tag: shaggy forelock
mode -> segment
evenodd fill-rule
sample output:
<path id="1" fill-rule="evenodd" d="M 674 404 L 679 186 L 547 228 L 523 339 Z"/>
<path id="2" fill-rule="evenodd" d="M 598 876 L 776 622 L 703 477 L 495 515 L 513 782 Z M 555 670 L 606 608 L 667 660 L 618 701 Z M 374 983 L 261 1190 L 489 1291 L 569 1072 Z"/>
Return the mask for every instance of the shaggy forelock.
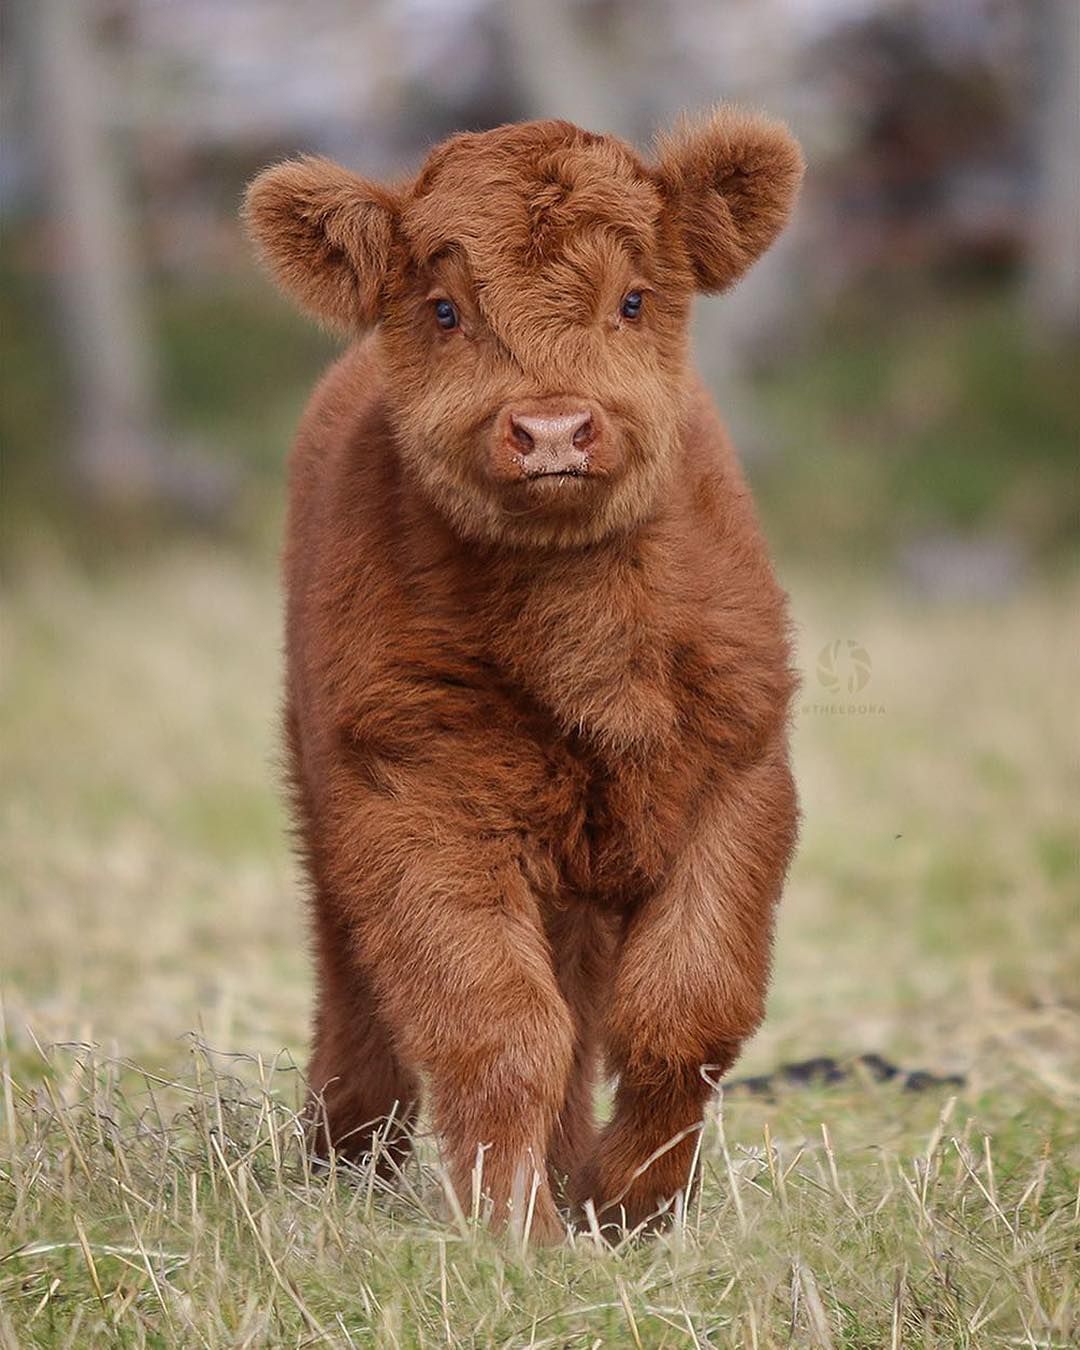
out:
<path id="1" fill-rule="evenodd" d="M 630 148 L 611 138 L 591 136 L 564 123 L 550 122 L 457 137 L 435 153 L 419 177 L 402 217 L 402 226 L 416 260 L 422 263 L 454 246 L 464 252 L 478 284 L 509 269 L 521 279 L 532 281 L 581 249 L 583 238 L 599 238 L 632 254 L 645 255 L 653 246 L 662 202 Z"/>
<path id="2" fill-rule="evenodd" d="M 644 268 L 655 249 L 662 202 L 644 167 L 629 148 L 613 138 L 590 135 L 563 122 L 545 122 L 456 137 L 434 153 L 418 178 L 400 223 L 416 265 L 423 269 L 441 255 L 453 253 L 465 263 L 478 307 L 490 329 L 513 351 L 536 345 L 538 327 L 552 331 L 588 327 L 603 304 L 615 301 L 605 293 L 624 274 Z"/>

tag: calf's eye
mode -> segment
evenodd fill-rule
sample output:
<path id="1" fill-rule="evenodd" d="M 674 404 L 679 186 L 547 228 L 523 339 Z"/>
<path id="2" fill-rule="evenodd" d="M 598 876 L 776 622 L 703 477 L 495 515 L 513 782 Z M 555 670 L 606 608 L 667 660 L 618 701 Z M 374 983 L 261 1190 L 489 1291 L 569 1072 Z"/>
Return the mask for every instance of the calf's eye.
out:
<path id="1" fill-rule="evenodd" d="M 458 327 L 459 321 L 456 309 L 450 301 L 444 299 L 436 301 L 434 309 L 436 320 L 440 328 L 446 331 L 451 331 Z"/>
<path id="2" fill-rule="evenodd" d="M 640 316 L 643 305 L 643 294 L 638 291 L 632 291 L 623 298 L 620 311 L 623 318 L 634 320 Z"/>

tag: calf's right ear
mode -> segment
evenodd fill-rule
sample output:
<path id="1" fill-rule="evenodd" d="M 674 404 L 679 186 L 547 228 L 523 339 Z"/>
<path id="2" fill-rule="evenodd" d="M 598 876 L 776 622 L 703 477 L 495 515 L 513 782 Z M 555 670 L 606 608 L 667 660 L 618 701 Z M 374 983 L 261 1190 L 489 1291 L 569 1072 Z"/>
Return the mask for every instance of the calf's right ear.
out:
<path id="1" fill-rule="evenodd" d="M 380 301 L 389 262 L 397 204 L 394 194 L 324 159 L 307 157 L 279 164 L 264 171 L 248 186 L 243 211 L 245 226 L 267 268 L 284 291 L 314 317 L 337 328 L 355 331 L 372 326 L 379 317 Z"/>

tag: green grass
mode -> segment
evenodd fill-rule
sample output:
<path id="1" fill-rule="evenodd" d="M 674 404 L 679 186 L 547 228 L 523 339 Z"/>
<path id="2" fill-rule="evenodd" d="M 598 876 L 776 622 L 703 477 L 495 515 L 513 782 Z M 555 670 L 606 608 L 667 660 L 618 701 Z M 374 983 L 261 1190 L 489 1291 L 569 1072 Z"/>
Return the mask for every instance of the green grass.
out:
<path id="1" fill-rule="evenodd" d="M 157 343 L 153 358 L 162 444 L 235 471 L 240 491 L 230 524 L 234 533 L 263 541 L 280 492 L 281 464 L 311 387 L 341 344 L 295 314 L 252 269 L 237 276 L 213 276 L 203 288 L 157 282 L 145 294 L 149 323 Z M 81 539 L 83 554 L 94 555 L 93 528 L 102 522 L 91 519 L 70 471 L 67 448 L 72 422 L 78 415 L 58 329 L 55 297 L 17 225 L 10 226 L 0 243 L 0 431 L 8 528 L 0 536 L 0 557 L 17 559 L 22 536 L 45 527 Z M 168 510 L 137 521 L 120 518 L 106 523 L 134 540 L 172 525 Z"/>
<path id="2" fill-rule="evenodd" d="M 277 484 L 284 451 L 315 380 L 341 346 L 272 293 L 263 278 L 248 274 L 200 292 L 176 286 L 156 296 L 159 339 L 162 353 L 163 399 L 166 413 L 178 427 L 208 445 L 223 448 L 255 473 L 270 476 Z"/>
<path id="3" fill-rule="evenodd" d="M 1080 355 L 1074 343 L 1039 344 L 1021 307 L 1005 290 L 927 290 L 911 277 L 905 295 L 852 297 L 819 327 L 808 346 L 760 380 L 756 396 L 769 429 L 761 437 L 775 452 L 756 469 L 757 491 L 778 540 L 812 558 L 888 557 L 913 534 L 942 531 L 999 533 L 1045 562 L 1075 549 L 1080 519 L 1080 478 L 1075 469 L 1080 415 L 1077 385 Z"/>
<path id="4" fill-rule="evenodd" d="M 4 1086 L 0 1107 L 0 1345 L 771 1346 L 1069 1346 L 1077 1335 L 1080 989 L 1076 812 L 1080 776 L 1069 734 L 1080 677 L 1080 578 L 1057 579 L 980 609 L 928 608 L 883 589 L 791 577 L 805 679 L 795 738 L 805 817 L 802 845 L 783 907 L 769 1018 L 738 1070 L 751 1075 L 798 1057 L 878 1051 L 908 1067 L 965 1074 L 965 1087 L 911 1093 L 855 1075 L 837 1086 L 782 1090 L 772 1102 L 732 1091 L 707 1122 L 699 1197 L 667 1237 L 609 1252 L 580 1237 L 558 1250 L 524 1255 L 449 1212 L 435 1144 L 424 1136 L 399 1185 L 386 1189 L 367 1175 L 311 1173 L 295 1126 L 311 990 L 302 912 L 276 791 L 279 599 L 269 567 L 223 546 L 179 542 L 84 570 L 54 545 L 25 553 L 6 587 L 0 719 L 0 935 Z M 857 637 L 872 658 L 871 682 L 853 699 L 832 697 L 814 673 L 822 647 Z"/>

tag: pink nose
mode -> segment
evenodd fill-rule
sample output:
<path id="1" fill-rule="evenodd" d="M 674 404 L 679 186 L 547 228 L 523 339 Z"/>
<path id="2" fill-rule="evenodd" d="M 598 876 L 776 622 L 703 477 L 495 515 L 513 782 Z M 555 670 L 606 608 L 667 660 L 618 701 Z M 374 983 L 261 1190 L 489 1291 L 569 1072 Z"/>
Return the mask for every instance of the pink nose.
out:
<path id="1" fill-rule="evenodd" d="M 522 453 L 522 462 L 528 474 L 581 472 L 587 467 L 587 450 L 594 437 L 591 413 L 584 410 L 577 410 L 554 416 L 511 414 L 510 419 L 511 432 Z"/>

